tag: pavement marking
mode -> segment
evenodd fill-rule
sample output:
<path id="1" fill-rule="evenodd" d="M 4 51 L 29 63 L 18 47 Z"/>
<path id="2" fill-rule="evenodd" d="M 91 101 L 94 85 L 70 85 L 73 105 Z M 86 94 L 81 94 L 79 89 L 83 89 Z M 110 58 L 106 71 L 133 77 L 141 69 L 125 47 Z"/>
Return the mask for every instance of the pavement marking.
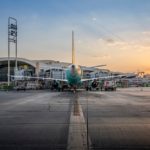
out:
<path id="1" fill-rule="evenodd" d="M 70 119 L 69 129 L 68 142 L 67 150 L 87 150 L 91 148 L 89 148 L 88 147 L 87 140 L 87 129 L 86 124 L 83 113 L 81 106 L 78 102 L 78 100 L 75 100 L 74 104 L 72 105 Z M 91 144 L 90 139 L 91 138 L 88 138 L 89 140 L 89 144 L 90 142 L 89 147 L 90 147 Z"/>

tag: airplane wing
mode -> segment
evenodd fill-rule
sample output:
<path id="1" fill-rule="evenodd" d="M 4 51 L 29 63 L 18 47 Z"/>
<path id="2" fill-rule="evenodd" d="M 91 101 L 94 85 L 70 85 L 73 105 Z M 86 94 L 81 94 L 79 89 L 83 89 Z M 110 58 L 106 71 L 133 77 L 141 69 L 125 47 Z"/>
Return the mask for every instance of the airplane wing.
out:
<path id="1" fill-rule="evenodd" d="M 99 67 L 107 66 L 105 64 L 103 65 L 98 65 L 89 67 L 81 66 L 80 66 L 82 70 L 96 70 L 98 66 Z"/>
<path id="2" fill-rule="evenodd" d="M 123 75 L 116 75 L 118 76 L 113 76 L 99 77 L 86 79 L 81 79 L 81 82 L 90 81 L 101 79 L 108 79 L 121 78 L 125 76 Z"/>
<path id="3" fill-rule="evenodd" d="M 60 79 L 50 78 L 38 77 L 24 76 L 16 76 L 12 75 L 10 76 L 16 78 L 20 78 L 33 79 L 38 79 L 45 80 L 58 81 L 67 82 L 67 80 L 65 79 Z"/>
<path id="4" fill-rule="evenodd" d="M 108 66 L 105 64 L 103 65 L 99 65 L 88 67 L 90 68 L 94 68 L 99 67 Z"/>
<path id="5" fill-rule="evenodd" d="M 58 81 L 67 82 L 67 80 L 65 79 L 61 79 L 49 78 L 40 78 L 44 80 L 49 80 Z"/>

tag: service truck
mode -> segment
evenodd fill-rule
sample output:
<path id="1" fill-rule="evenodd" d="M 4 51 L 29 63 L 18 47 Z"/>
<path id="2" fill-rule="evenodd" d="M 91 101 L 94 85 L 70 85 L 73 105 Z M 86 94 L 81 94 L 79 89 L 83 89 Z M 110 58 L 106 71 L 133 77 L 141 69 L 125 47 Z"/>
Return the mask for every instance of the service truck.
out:
<path id="1" fill-rule="evenodd" d="M 105 79 L 104 84 L 103 86 L 105 91 L 110 91 L 111 90 L 112 91 L 116 91 L 116 81 L 112 80 L 106 80 Z"/>

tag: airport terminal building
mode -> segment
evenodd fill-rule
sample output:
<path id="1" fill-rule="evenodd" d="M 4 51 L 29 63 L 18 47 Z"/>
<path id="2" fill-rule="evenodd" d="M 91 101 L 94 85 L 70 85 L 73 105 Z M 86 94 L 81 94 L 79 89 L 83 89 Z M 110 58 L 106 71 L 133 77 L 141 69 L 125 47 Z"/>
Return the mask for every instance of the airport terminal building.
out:
<path id="1" fill-rule="evenodd" d="M 18 60 L 18 68 L 20 71 L 24 69 L 25 68 L 26 68 L 28 72 L 32 75 L 35 73 L 35 67 L 36 69 L 35 63 L 34 63 L 31 61 L 26 59 L 20 58 L 16 59 Z M 5 82 L 7 81 L 8 67 L 8 58 L 6 57 L 2 57 L 4 58 L 0 58 L 0 82 Z M 14 75 L 15 73 L 14 74 L 15 70 L 15 58 L 11 57 L 10 60 L 10 75 Z"/>
<path id="2" fill-rule="evenodd" d="M 17 64 L 18 70 L 16 73 L 15 68 L 15 61 L 16 61 L 15 57 L 10 57 L 10 75 L 25 76 L 38 77 L 36 76 L 45 77 L 49 77 L 59 79 L 64 79 L 66 78 L 66 74 L 65 70 L 71 63 L 62 62 L 51 60 L 31 60 L 23 58 L 17 58 Z M 97 69 L 97 68 L 93 70 L 92 68 L 87 68 L 84 66 L 82 66 L 83 72 L 83 78 L 91 78 L 101 76 L 107 76 L 111 74 L 111 73 L 109 70 L 105 69 Z M 4 57 L 0 58 L 0 82 L 7 82 L 8 66 L 8 57 Z M 20 78 L 16 79 L 19 80 L 23 80 Z"/>
<path id="3" fill-rule="evenodd" d="M 51 81 L 49 80 L 44 80 L 41 78 L 47 78 L 62 79 L 66 79 L 66 70 L 69 65 L 71 65 L 71 63 L 62 62 L 51 60 L 31 60 L 23 58 L 17 58 L 17 66 L 18 70 L 16 72 L 15 67 L 15 61 L 16 61 L 15 57 L 10 57 L 10 74 L 11 76 L 10 81 L 13 83 L 17 81 L 18 83 L 23 81 L 25 82 L 32 83 L 36 83 L 37 79 L 35 77 L 40 77 L 41 82 L 45 85 L 45 88 L 49 88 Z M 143 78 L 139 78 L 136 74 L 127 73 L 126 75 L 129 77 L 124 78 L 116 79 L 116 81 L 119 87 L 141 86 L 150 86 L 150 77 L 145 75 Z M 83 66 L 81 66 L 82 74 L 83 74 L 82 78 L 94 78 L 112 76 L 110 75 L 115 76 L 123 74 L 124 73 L 117 72 L 113 72 L 109 70 L 105 69 L 94 68 Z M 2 57 L 4 58 L 0 58 L 0 83 L 7 83 L 8 79 L 8 57 Z M 33 78 L 30 78 L 30 77 L 34 77 Z M 27 78 L 25 77 L 29 77 L 29 78 Z"/>

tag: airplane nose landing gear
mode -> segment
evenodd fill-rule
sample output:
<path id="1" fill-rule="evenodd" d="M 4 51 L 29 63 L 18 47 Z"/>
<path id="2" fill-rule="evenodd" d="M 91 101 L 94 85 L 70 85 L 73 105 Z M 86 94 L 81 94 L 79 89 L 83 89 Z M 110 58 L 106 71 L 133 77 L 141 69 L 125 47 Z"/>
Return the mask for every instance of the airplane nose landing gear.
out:
<path id="1" fill-rule="evenodd" d="M 77 89 L 74 85 L 73 89 L 73 93 L 76 93 L 76 89 Z"/>

